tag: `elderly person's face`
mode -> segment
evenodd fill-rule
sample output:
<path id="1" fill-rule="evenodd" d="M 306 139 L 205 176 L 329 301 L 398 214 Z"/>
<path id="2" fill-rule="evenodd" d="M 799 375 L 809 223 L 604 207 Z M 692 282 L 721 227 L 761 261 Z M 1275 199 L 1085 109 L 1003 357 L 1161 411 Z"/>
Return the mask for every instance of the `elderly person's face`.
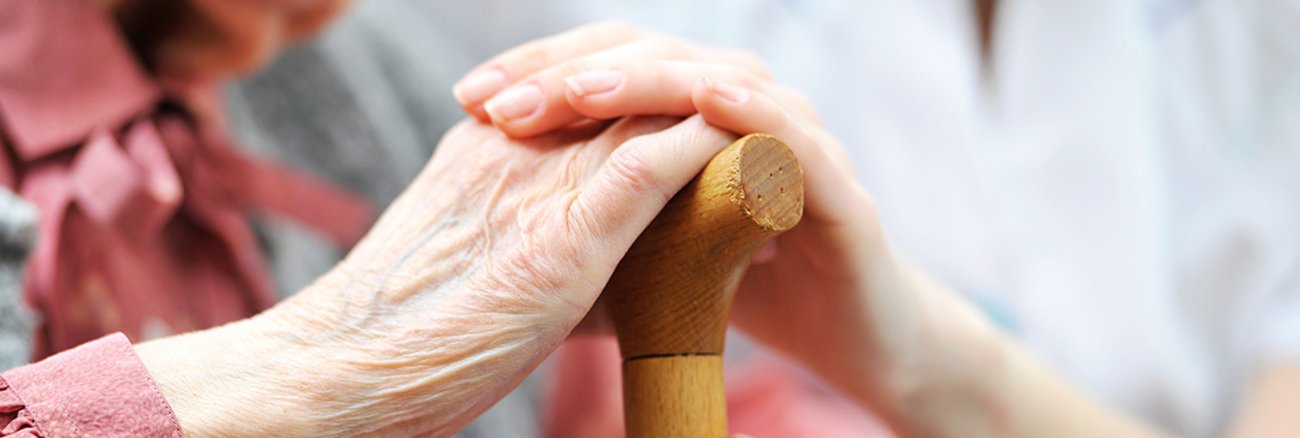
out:
<path id="1" fill-rule="evenodd" d="M 103 0 L 146 65 L 159 74 L 172 78 L 203 81 L 253 71 L 260 67 L 285 45 L 300 41 L 314 34 L 334 18 L 349 4 L 351 0 Z"/>

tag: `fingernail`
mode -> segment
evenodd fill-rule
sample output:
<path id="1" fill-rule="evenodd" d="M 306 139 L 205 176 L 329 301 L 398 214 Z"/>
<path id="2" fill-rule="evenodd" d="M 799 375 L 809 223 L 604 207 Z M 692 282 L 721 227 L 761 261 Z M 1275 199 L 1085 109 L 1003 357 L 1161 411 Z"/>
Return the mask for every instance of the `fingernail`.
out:
<path id="1" fill-rule="evenodd" d="M 623 72 L 611 70 L 596 70 L 575 74 L 564 79 L 569 88 L 578 96 L 586 96 L 610 92 L 622 85 L 626 76 Z"/>
<path id="2" fill-rule="evenodd" d="M 463 104 L 469 104 L 479 102 L 490 97 L 508 84 L 503 72 L 493 69 L 472 74 L 453 86 L 452 92 L 455 98 Z"/>
<path id="3" fill-rule="evenodd" d="M 524 118 L 537 112 L 541 107 L 543 96 L 539 87 L 533 83 L 507 90 L 494 97 L 485 104 L 484 109 L 495 122 L 505 122 Z"/>
<path id="4" fill-rule="evenodd" d="M 738 104 L 743 103 L 748 99 L 750 95 L 749 91 L 741 87 L 720 81 L 714 81 L 705 76 L 704 81 L 711 92 L 720 97 Z"/>

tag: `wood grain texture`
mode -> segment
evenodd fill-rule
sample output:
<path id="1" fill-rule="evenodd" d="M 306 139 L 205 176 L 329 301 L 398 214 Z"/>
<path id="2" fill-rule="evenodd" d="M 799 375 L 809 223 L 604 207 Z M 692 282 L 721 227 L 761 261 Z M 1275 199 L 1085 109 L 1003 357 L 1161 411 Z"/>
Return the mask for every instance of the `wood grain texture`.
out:
<path id="1" fill-rule="evenodd" d="M 694 355 L 643 358 L 627 361 L 623 366 L 624 410 L 638 415 L 626 415 L 627 438 L 658 438 L 727 437 L 727 427 L 722 357 L 718 355 Z"/>
<path id="2" fill-rule="evenodd" d="M 721 363 L 729 311 L 738 282 L 754 253 L 770 238 L 795 226 L 803 215 L 803 173 L 793 153 L 781 141 L 769 135 L 752 134 L 734 142 L 715 157 L 698 176 L 670 200 L 621 260 L 604 292 L 624 359 L 625 409 L 629 437 L 725 437 L 725 402 Z"/>

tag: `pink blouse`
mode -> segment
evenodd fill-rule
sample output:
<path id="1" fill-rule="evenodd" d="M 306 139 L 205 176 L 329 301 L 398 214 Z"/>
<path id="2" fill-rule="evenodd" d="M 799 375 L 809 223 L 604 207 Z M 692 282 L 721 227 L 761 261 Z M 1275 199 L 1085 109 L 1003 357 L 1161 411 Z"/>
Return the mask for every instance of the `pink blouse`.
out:
<path id="1" fill-rule="evenodd" d="M 17 368 L 0 374 L 0 437 L 183 437 L 183 432 L 171 408 L 124 335 L 119 333 L 102 338 L 55 355 L 39 363 Z"/>
<path id="2" fill-rule="evenodd" d="M 104 8 L 95 0 L 0 1 L 0 183 L 35 204 L 39 212 L 38 239 L 27 265 L 23 296 L 41 317 L 34 341 L 34 360 L 114 332 L 123 332 L 137 341 L 212 326 L 249 316 L 273 304 L 275 296 L 246 214 L 254 210 L 276 213 L 317 229 L 341 246 L 348 246 L 365 231 L 372 213 L 365 201 L 314 178 L 247 157 L 231 145 L 213 84 L 177 86 L 160 80 L 142 67 Z"/>
<path id="3" fill-rule="evenodd" d="M 97 0 L 0 1 L 0 183 L 36 205 L 39 215 L 37 243 L 27 262 L 23 298 L 40 316 L 33 359 L 49 359 L 0 374 L 0 436 L 183 436 L 173 412 L 122 332 L 136 340 L 213 326 L 250 315 L 273 304 L 274 295 L 246 214 L 252 210 L 276 213 L 317 229 L 341 246 L 350 245 L 366 228 L 372 214 L 365 201 L 318 180 L 242 155 L 225 134 L 214 86 L 169 86 L 140 66 L 115 25 Z"/>

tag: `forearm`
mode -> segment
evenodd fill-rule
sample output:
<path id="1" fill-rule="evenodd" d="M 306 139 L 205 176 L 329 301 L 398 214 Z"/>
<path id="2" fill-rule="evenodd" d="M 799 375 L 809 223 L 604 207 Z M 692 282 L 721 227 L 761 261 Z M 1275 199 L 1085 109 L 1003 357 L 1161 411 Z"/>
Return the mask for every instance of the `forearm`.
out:
<path id="1" fill-rule="evenodd" d="M 1103 436 L 1112 437 L 1159 436 L 1158 432 L 1138 420 L 1109 409 L 1072 387 L 1016 342 L 999 331 L 973 306 L 920 272 L 902 266 L 892 286 L 908 298 L 894 310 L 911 314 L 894 321 L 914 325 L 909 328 L 891 328 L 897 333 L 907 333 L 904 339 L 915 345 L 891 353 L 897 359 L 881 381 L 873 385 L 850 385 L 848 393 L 873 409 L 884 409 L 882 414 L 895 429 L 908 436 L 964 437 L 983 436 L 1000 437 L 1076 436 L 1083 437 Z"/>
<path id="2" fill-rule="evenodd" d="M 539 338 L 550 319 L 517 311 L 483 294 L 445 296 L 434 305 L 410 303 L 406 307 L 423 307 L 417 315 L 399 315 L 393 308 L 363 296 L 361 301 L 347 301 L 348 289 L 371 289 L 370 285 L 353 284 L 337 270 L 294 297 L 257 316 L 212 329 L 152 341 L 138 345 L 136 350 L 189 436 L 362 436 L 375 434 L 403 436 L 451 436 L 519 384 L 563 337 Z"/>
<path id="3" fill-rule="evenodd" d="M 1002 415 L 1000 421 L 987 421 L 971 424 L 940 424 L 941 430 L 946 436 L 972 436 L 967 430 L 982 430 L 984 436 L 1010 436 L 1030 437 L 1034 436 L 1121 437 L 1152 437 L 1164 435 L 1142 421 L 1111 409 L 1091 399 L 1050 370 L 1047 366 L 1011 340 L 999 339 L 997 348 L 1000 352 L 1002 366 L 993 369 L 994 375 L 974 386 L 975 394 L 962 396 L 976 402 L 973 410 L 991 418 Z"/>

